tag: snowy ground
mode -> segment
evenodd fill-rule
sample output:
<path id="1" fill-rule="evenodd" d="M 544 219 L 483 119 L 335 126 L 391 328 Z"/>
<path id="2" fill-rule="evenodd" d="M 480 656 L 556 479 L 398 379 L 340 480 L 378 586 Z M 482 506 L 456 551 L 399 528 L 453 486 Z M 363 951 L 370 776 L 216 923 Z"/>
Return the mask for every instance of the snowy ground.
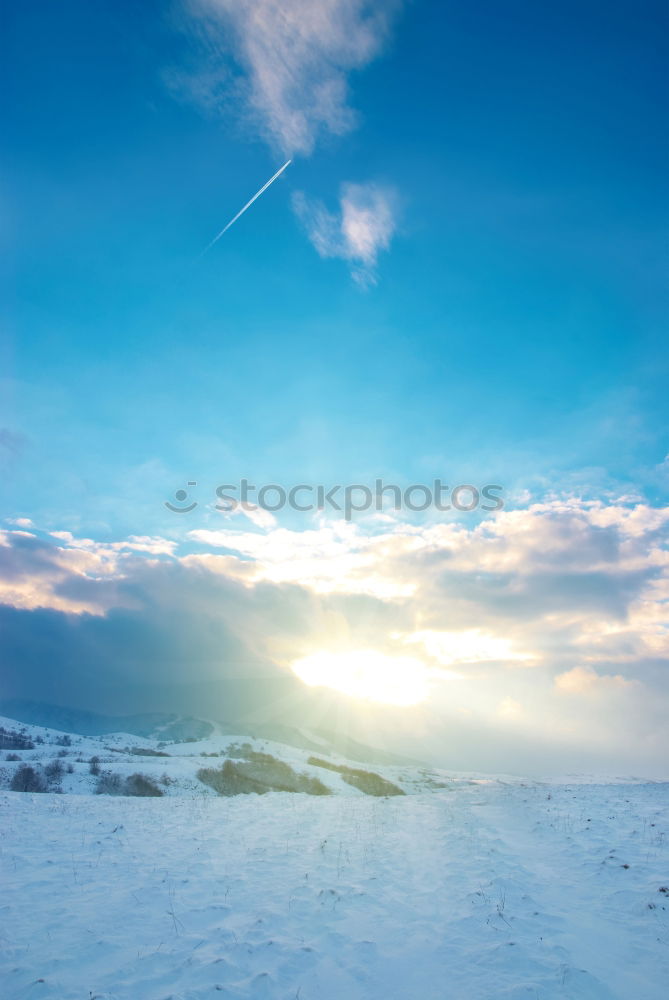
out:
<path id="1" fill-rule="evenodd" d="M 375 799 L 356 795 L 321 798 L 281 793 L 223 799 L 207 796 L 154 799 L 0 793 L 2 896 L 0 901 L 3 997 L 63 1000 L 191 1000 L 219 996 L 308 1000 L 548 998 L 660 1000 L 669 981 L 669 895 L 659 890 L 669 885 L 666 835 L 669 807 L 666 784 L 552 786 L 491 782 L 390 799 Z"/>
<path id="2" fill-rule="evenodd" d="M 405 790 L 406 796 L 372 798 L 343 782 L 340 775 L 306 763 L 310 752 L 258 739 L 252 747 L 278 756 L 296 769 L 319 776 L 335 794 L 323 797 L 273 792 L 222 798 L 196 778 L 199 767 L 219 767 L 232 737 L 218 729 L 205 741 L 168 745 L 126 734 L 64 739 L 59 732 L 28 725 L 22 731 L 36 746 L 0 754 L 0 788 L 7 789 L 16 770 L 27 764 L 41 772 L 56 759 L 62 761 L 61 793 L 35 794 L 0 790 L 0 996 L 5 1000 L 190 1000 L 220 996 L 285 1000 L 552 1000 L 657 1000 L 666 996 L 669 979 L 669 784 L 621 780 L 605 784 L 583 777 L 546 782 L 477 777 L 399 766 L 372 767 Z M 98 778 L 90 773 L 90 756 L 100 757 L 102 771 L 148 774 L 164 790 L 161 798 L 94 795 Z M 141 748 L 168 753 L 167 757 L 137 755 Z M 0 718 L 5 730 L 17 731 L 21 725 Z"/>

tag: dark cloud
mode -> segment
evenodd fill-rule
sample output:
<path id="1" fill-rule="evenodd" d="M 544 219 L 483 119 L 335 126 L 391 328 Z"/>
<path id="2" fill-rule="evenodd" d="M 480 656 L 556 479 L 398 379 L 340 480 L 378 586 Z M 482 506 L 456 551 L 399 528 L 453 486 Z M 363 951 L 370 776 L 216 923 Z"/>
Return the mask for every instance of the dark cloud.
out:
<path id="1" fill-rule="evenodd" d="M 423 584 L 426 607 L 430 608 L 431 628 L 450 615 L 462 627 L 496 621 L 531 623 L 548 615 L 590 612 L 609 616 L 616 620 L 624 620 L 630 603 L 639 597 L 649 582 L 661 575 L 658 568 L 631 569 L 626 571 L 614 566 L 608 573 L 602 570 L 569 572 L 561 569 L 550 573 L 525 572 L 521 571 L 503 573 L 477 572 L 454 569 L 440 574 L 437 579 Z"/>
<path id="2" fill-rule="evenodd" d="M 173 560 L 149 560 L 130 555 L 119 563 L 116 578 L 90 576 L 81 571 L 91 554 L 82 550 L 64 549 L 47 540 L 14 532 L 7 536 L 11 544 L 0 547 L 0 579 L 11 586 L 30 581 L 28 596 L 38 602 L 63 601 L 95 608 L 98 613 L 41 606 L 26 608 L 0 604 L 0 628 L 3 638 L 3 698 L 29 698 L 109 713 L 163 710 L 204 714 L 221 718 L 253 718 L 258 714 L 296 722 L 290 705 L 304 702 L 305 687 L 273 659 L 269 647 L 302 641 L 339 617 L 344 622 L 352 599 L 340 596 L 324 601 L 303 587 L 262 582 L 250 588 L 233 579 Z M 358 611 L 370 629 L 375 622 L 369 599 Z"/>

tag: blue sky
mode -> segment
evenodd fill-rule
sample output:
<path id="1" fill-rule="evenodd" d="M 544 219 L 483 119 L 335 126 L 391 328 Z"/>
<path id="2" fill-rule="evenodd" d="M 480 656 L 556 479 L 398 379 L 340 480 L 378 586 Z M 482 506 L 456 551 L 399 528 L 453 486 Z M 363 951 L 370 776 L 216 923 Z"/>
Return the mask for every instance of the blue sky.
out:
<path id="1" fill-rule="evenodd" d="M 4 286 L 8 303 L 2 347 L 2 510 L 12 522 L 112 546 L 131 535 L 168 539 L 192 551 L 208 543 L 253 558 L 253 545 L 224 535 L 231 526 L 205 502 L 221 482 L 374 482 L 490 482 L 504 485 L 510 509 L 565 497 L 622 509 L 618 501 L 659 509 L 668 492 L 666 301 L 667 164 L 666 5 L 623 2 L 385 3 L 286 0 L 279 23 L 268 0 L 116 3 L 30 2 L 7 11 L 3 65 L 5 155 L 0 176 Z M 289 155 L 293 164 L 204 257 L 197 254 Z M 198 482 L 200 508 L 186 519 L 168 513 L 163 503 L 190 479 Z M 315 523 L 294 516 L 284 519 L 294 538 Z M 273 564 L 266 577 L 279 586 L 289 578 Z"/>
<path id="2" fill-rule="evenodd" d="M 5 503 L 14 514 L 43 514 L 55 528 L 79 518 L 99 531 L 146 530 L 161 517 L 161 499 L 189 478 L 214 484 L 244 475 L 266 480 L 370 481 L 376 473 L 418 482 L 432 475 L 502 482 L 511 489 L 577 477 L 597 491 L 617 480 L 660 491 L 652 470 L 666 455 L 666 304 L 661 292 L 667 214 L 663 4 L 647 4 L 642 20 L 631 4 L 422 4 L 404 8 L 383 51 L 348 81 L 360 126 L 343 137 L 325 136 L 309 157 L 302 157 L 203 260 L 195 255 L 282 161 L 233 104 L 220 114 L 207 112 L 173 82 L 197 71 L 202 57 L 183 9 L 157 4 L 31 4 L 11 12 L 5 73 L 10 81 L 2 187 L 12 265 L 4 424 L 27 437 L 23 459 L 13 467 Z M 358 289 L 343 262 L 318 257 L 290 208 L 296 188 L 334 207 L 341 182 L 380 183 L 396 191 L 396 231 L 388 251 L 380 253 L 375 287 Z"/>

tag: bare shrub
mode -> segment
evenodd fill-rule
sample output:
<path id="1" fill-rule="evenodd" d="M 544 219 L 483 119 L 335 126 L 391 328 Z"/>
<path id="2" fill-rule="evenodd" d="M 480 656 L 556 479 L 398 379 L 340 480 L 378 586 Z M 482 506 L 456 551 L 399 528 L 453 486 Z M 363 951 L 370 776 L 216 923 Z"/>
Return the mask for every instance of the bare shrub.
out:
<path id="1" fill-rule="evenodd" d="M 26 729 L 23 726 L 19 731 L 13 730 L 9 730 L 0 725 L 0 749 L 33 749 L 35 744 L 28 736 Z"/>
<path id="2" fill-rule="evenodd" d="M 163 795 L 162 791 L 150 777 L 136 772 L 125 779 L 116 772 L 103 772 L 99 777 L 95 790 L 96 794 L 100 794 L 147 797 L 159 797 Z"/>
<path id="3" fill-rule="evenodd" d="M 152 778 L 144 774 L 138 773 L 134 773 L 127 778 L 125 784 L 125 794 L 134 796 L 151 797 L 159 797 L 164 794 Z"/>
<path id="4" fill-rule="evenodd" d="M 362 771 L 362 773 L 342 774 L 343 780 L 347 783 L 361 791 L 365 794 L 380 797 L 402 795 L 406 794 L 403 790 L 393 783 L 375 773 Z"/>
<path id="5" fill-rule="evenodd" d="M 396 785 L 374 772 L 353 768 L 346 765 L 339 765 L 310 755 L 307 762 L 312 765 L 327 769 L 341 774 L 344 781 L 367 795 L 377 796 L 405 795 L 404 791 Z"/>
<path id="6" fill-rule="evenodd" d="M 18 768 L 13 776 L 10 786 L 11 790 L 21 792 L 43 793 L 47 791 L 47 784 L 42 774 L 29 765 L 24 764 Z"/>
<path id="7" fill-rule="evenodd" d="M 123 781 L 119 774 L 112 772 L 104 772 L 99 775 L 95 790 L 95 794 L 123 795 Z"/>
<path id="8" fill-rule="evenodd" d="M 241 743 L 243 744 L 233 743 L 229 744 L 227 748 L 227 756 L 234 759 L 249 759 L 249 755 L 254 752 L 251 744 L 247 742 Z"/>
<path id="9" fill-rule="evenodd" d="M 230 760 L 226 760 L 220 768 L 203 768 L 197 771 L 198 779 L 211 787 L 221 795 L 229 796 L 252 793 L 263 794 L 268 791 L 268 787 L 243 775 L 238 766 Z"/>
<path id="10" fill-rule="evenodd" d="M 53 760 L 45 767 L 44 772 L 49 784 L 60 784 L 64 770 L 61 760 L 57 758 Z"/>
<path id="11" fill-rule="evenodd" d="M 332 793 L 319 779 L 295 772 L 288 764 L 270 755 L 252 752 L 252 759 L 237 763 L 227 759 L 219 769 L 205 768 L 201 769 L 196 773 L 199 780 L 213 788 L 220 794 L 228 796 L 232 795 L 254 793 L 262 794 L 270 790 L 293 792 L 302 792 L 313 795 L 327 795 Z"/>

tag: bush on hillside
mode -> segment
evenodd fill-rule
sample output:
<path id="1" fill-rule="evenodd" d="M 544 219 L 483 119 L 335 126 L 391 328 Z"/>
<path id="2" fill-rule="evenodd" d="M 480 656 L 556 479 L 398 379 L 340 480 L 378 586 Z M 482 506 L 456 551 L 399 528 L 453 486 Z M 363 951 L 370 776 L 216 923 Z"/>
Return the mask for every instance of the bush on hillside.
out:
<path id="1" fill-rule="evenodd" d="M 200 769 L 197 774 L 198 779 L 213 788 L 221 795 L 230 795 L 254 793 L 262 794 L 268 791 L 302 792 L 313 795 L 327 795 L 332 793 L 319 779 L 297 772 L 287 764 L 268 754 L 253 753 L 252 759 L 237 763 L 227 759 L 219 769 L 207 768 Z"/>
<path id="2" fill-rule="evenodd" d="M 114 772 L 104 772 L 99 776 L 95 791 L 98 794 L 147 797 L 161 797 L 163 793 L 156 783 L 149 776 L 139 773 L 134 773 L 126 778 Z"/>
<path id="3" fill-rule="evenodd" d="M 125 782 L 125 790 L 124 794 L 128 795 L 146 797 L 160 797 L 164 794 L 153 779 L 144 774 L 138 773 L 134 773 L 127 778 Z"/>
<path id="4" fill-rule="evenodd" d="M 35 744 L 28 736 L 25 728 L 19 731 L 13 730 L 9 730 L 0 725 L 0 749 L 33 749 Z"/>
<path id="5" fill-rule="evenodd" d="M 112 772 L 104 772 L 99 775 L 95 790 L 95 794 L 123 795 L 123 781 L 119 774 Z"/>
<path id="6" fill-rule="evenodd" d="M 404 791 L 398 786 L 374 772 L 366 771 L 362 769 L 352 768 L 346 765 L 339 765 L 310 755 L 307 762 L 312 765 L 320 767 L 339 773 L 345 782 L 366 794 L 379 797 L 384 796 L 405 795 Z"/>
<path id="7" fill-rule="evenodd" d="M 10 789 L 14 791 L 22 792 L 43 793 L 47 791 L 47 784 L 42 774 L 29 765 L 24 764 L 17 769 L 11 780 Z"/>
<path id="8" fill-rule="evenodd" d="M 214 789 L 218 794 L 228 796 L 253 793 L 262 794 L 269 791 L 268 787 L 246 776 L 239 770 L 239 766 L 235 764 L 230 760 L 226 760 L 220 768 L 200 768 L 197 773 L 197 778 Z"/>
<path id="9" fill-rule="evenodd" d="M 50 785 L 58 785 L 63 777 L 64 769 L 61 760 L 57 758 L 53 760 L 45 767 L 44 772 L 46 778 Z"/>

